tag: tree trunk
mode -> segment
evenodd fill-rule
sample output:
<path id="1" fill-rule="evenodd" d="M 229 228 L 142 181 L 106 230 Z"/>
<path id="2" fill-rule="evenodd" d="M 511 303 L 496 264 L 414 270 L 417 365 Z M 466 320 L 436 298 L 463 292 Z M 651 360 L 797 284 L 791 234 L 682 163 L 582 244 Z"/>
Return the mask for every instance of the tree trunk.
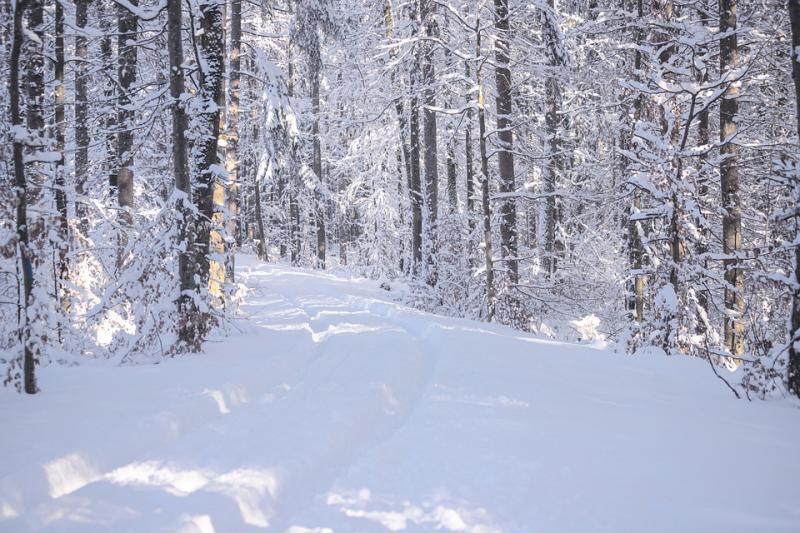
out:
<path id="1" fill-rule="evenodd" d="M 38 345 L 33 338 L 29 324 L 28 311 L 32 304 L 33 270 L 27 220 L 27 183 L 24 162 L 24 140 L 19 136 L 15 136 L 13 144 L 13 162 L 16 199 L 16 233 L 23 280 L 23 291 L 21 300 L 21 310 L 19 314 L 19 338 L 23 353 L 22 359 L 24 392 L 31 394 L 38 392 L 35 373 L 35 366 L 38 355 Z M 14 7 L 12 44 L 9 59 L 9 79 L 8 83 L 10 118 L 11 125 L 15 128 L 22 127 L 20 108 L 20 92 L 19 67 L 22 44 L 24 39 L 23 18 L 25 10 L 32 4 L 27 0 L 19 0 Z M 9 376 L 16 381 L 17 376 Z"/>
<path id="2" fill-rule="evenodd" d="M 218 297 L 222 297 L 221 277 L 225 274 L 218 261 L 215 261 L 215 271 L 211 273 L 211 233 L 214 216 L 214 205 L 224 199 L 214 198 L 218 176 L 213 172 L 218 163 L 218 143 L 220 128 L 220 109 L 217 104 L 221 98 L 224 69 L 224 21 L 222 9 L 222 0 L 211 0 L 201 6 L 202 22 L 202 35 L 200 41 L 200 49 L 204 62 L 204 67 L 200 72 L 200 95 L 204 111 L 196 116 L 198 138 L 195 148 L 195 168 L 197 173 L 195 195 L 195 202 L 201 219 L 197 225 L 197 235 L 196 260 L 201 284 L 208 287 L 211 294 Z"/>
<path id="3" fill-rule="evenodd" d="M 511 118 L 512 108 L 510 57 L 510 32 L 508 0 L 494 0 L 495 10 L 495 27 L 498 33 L 495 43 L 496 68 L 495 73 L 497 93 L 496 102 L 498 139 L 499 145 L 497 154 L 500 182 L 500 193 L 509 195 L 515 192 L 515 178 L 513 148 L 513 135 Z M 500 203 L 500 220 L 501 254 L 507 261 L 509 280 L 512 284 L 518 281 L 517 239 L 516 226 L 516 207 L 514 198 L 503 198 Z"/>
<path id="4" fill-rule="evenodd" d="M 408 132 L 408 128 L 402 96 L 395 99 L 395 112 L 397 117 L 402 161 L 401 167 L 405 172 L 404 177 L 401 173 L 398 193 L 401 193 L 403 189 L 403 179 L 410 187 L 411 177 L 411 157 L 410 150 L 407 138 Z M 384 21 L 386 29 L 386 36 L 389 41 L 394 37 L 394 18 L 392 8 L 391 0 L 386 0 L 384 6 Z M 390 50 L 390 59 L 395 60 L 397 55 L 395 47 Z M 402 250 L 401 250 L 400 266 L 400 270 L 404 271 L 404 259 Z M 394 85 L 396 73 L 392 72 L 392 84 Z M 400 243 L 401 249 L 403 248 L 403 237 L 401 232 Z M 411 229 L 413 234 L 414 230 L 413 216 Z M 402 205 L 400 211 L 402 217 Z"/>
<path id="5" fill-rule="evenodd" d="M 128 234 L 133 223 L 134 185 L 134 157 L 133 150 L 134 136 L 133 132 L 135 113 L 131 107 L 131 91 L 136 80 L 137 58 L 137 48 L 135 44 L 137 37 L 138 17 L 125 8 L 118 4 L 118 85 L 119 91 L 117 121 L 119 132 L 117 138 L 117 190 L 120 213 L 119 221 L 120 227 L 117 262 L 120 266 L 124 259 L 123 255 L 128 242 Z M 130 0 L 133 6 L 138 6 L 138 0 Z"/>
<path id="6" fill-rule="evenodd" d="M 422 213 L 423 197 L 421 187 L 420 162 L 419 103 L 417 93 L 420 84 L 419 75 L 419 66 L 417 60 L 412 60 L 410 67 L 410 102 L 409 135 L 410 175 L 409 192 L 412 211 L 412 273 L 415 278 L 421 274 L 422 256 Z M 414 8 L 414 19 L 417 18 L 416 8 Z M 414 33 L 418 32 L 418 28 L 415 24 Z"/>
<path id="7" fill-rule="evenodd" d="M 737 255 L 742 243 L 741 214 L 741 205 L 739 197 L 738 149 L 735 139 L 737 128 L 735 120 L 738 110 L 739 88 L 731 82 L 722 98 L 720 106 L 720 123 L 721 161 L 720 167 L 723 219 L 722 223 L 724 262 L 726 287 L 724 293 L 725 310 L 724 331 L 725 346 L 735 358 L 744 355 L 744 277 Z M 720 32 L 725 35 L 720 41 L 720 76 L 731 76 L 738 65 L 737 14 L 736 0 L 720 0 Z M 735 359 L 735 366 L 741 363 Z"/>
<path id="8" fill-rule="evenodd" d="M 427 268 L 427 281 L 429 285 L 434 286 L 437 280 L 435 261 L 438 245 L 437 239 L 438 199 L 438 165 L 437 120 L 435 111 L 436 101 L 434 53 L 434 49 L 430 40 L 436 37 L 433 3 L 429 0 L 420 0 L 420 19 L 424 27 L 427 40 L 417 44 L 419 57 L 418 61 L 421 65 L 424 104 L 423 111 L 423 140 L 425 148 L 424 156 L 425 170 L 425 192 L 426 224 L 425 249 Z"/>
<path id="9" fill-rule="evenodd" d="M 194 241 L 195 219 L 192 203 L 192 191 L 188 165 L 187 142 L 184 134 L 188 128 L 188 119 L 182 96 L 185 91 L 185 78 L 183 70 L 182 13 L 180 0 L 168 0 L 168 46 L 170 70 L 170 88 L 172 123 L 172 148 L 174 187 L 180 193 L 176 195 L 176 203 L 178 227 L 178 239 L 180 251 L 178 259 L 180 294 L 178 301 L 179 323 L 179 340 L 189 351 L 199 351 L 203 332 L 198 330 L 199 318 L 194 299 L 198 292 L 198 287 L 195 277 L 196 266 L 191 248 Z"/>
<path id="10" fill-rule="evenodd" d="M 550 278 L 556 273 L 558 266 L 558 258 L 563 255 L 564 246 L 557 234 L 557 229 L 561 220 L 561 200 L 557 192 L 557 184 L 564 170 L 564 160 L 562 152 L 561 130 L 563 120 L 561 114 L 561 88 L 557 75 L 564 65 L 556 22 L 546 10 L 543 14 L 544 32 L 546 40 L 548 61 L 554 72 L 546 79 L 546 114 L 545 118 L 548 140 L 548 166 L 544 182 L 545 198 L 544 251 L 542 263 L 546 275 Z M 555 7 L 553 0 L 548 0 L 549 8 L 554 11 Z"/>
<path id="11" fill-rule="evenodd" d="M 491 213 L 489 194 L 489 181 L 488 158 L 486 139 L 485 100 L 482 83 L 482 77 L 481 40 L 480 19 L 478 19 L 475 26 L 476 36 L 476 57 L 479 61 L 476 73 L 476 82 L 478 89 L 479 146 L 481 167 L 481 199 L 483 219 L 484 253 L 486 276 L 487 321 L 491 322 L 494 318 L 495 310 L 494 278 L 492 248 Z"/>
<path id="12" fill-rule="evenodd" d="M 75 140 L 76 147 L 75 158 L 75 190 L 76 194 L 75 207 L 79 232 L 84 237 L 88 234 L 89 225 L 87 207 L 84 197 L 86 193 L 85 186 L 89 170 L 89 155 L 88 150 L 90 139 L 88 124 L 88 81 L 87 76 L 88 68 L 88 44 L 87 39 L 83 32 L 87 24 L 88 0 L 75 0 L 75 17 L 77 29 L 75 40 L 75 54 L 77 59 L 75 70 Z"/>
<path id="13" fill-rule="evenodd" d="M 474 181 L 473 153 L 472 138 L 473 118 L 472 99 L 469 90 L 466 97 L 467 111 L 467 120 L 465 130 L 465 155 L 466 177 L 466 202 L 468 226 L 470 236 L 474 235 L 475 225 L 475 219 L 473 218 L 475 198 Z M 471 77 L 468 61 L 466 64 L 466 80 Z"/>
<path id="14" fill-rule="evenodd" d="M 795 179 L 794 187 L 795 203 L 795 221 L 794 274 L 794 285 L 792 293 L 791 335 L 789 348 L 788 387 L 795 395 L 800 396 L 800 248 L 798 244 L 800 236 L 800 223 L 797 212 L 800 208 L 800 180 Z M 792 41 L 792 75 L 795 87 L 796 113 L 798 141 L 800 138 L 800 0 L 789 0 L 788 5 L 791 25 Z"/>
<path id="15" fill-rule="evenodd" d="M 231 0 L 230 29 L 229 97 L 227 119 L 226 169 L 228 173 L 228 193 L 226 204 L 228 218 L 227 225 L 227 231 L 231 247 L 241 245 L 241 235 L 239 215 L 239 194 L 240 188 L 238 171 L 239 161 L 239 117 L 240 95 L 241 59 L 241 0 Z M 234 281 L 234 259 L 233 250 L 229 250 L 228 275 L 230 279 Z"/>
<path id="16" fill-rule="evenodd" d="M 25 46 L 26 52 L 25 57 L 26 61 L 25 80 L 27 87 L 27 98 L 25 104 L 27 124 L 31 141 L 28 145 L 31 151 L 37 151 L 45 146 L 44 137 L 45 128 L 44 113 L 44 63 L 45 51 L 43 45 L 45 38 L 43 27 L 44 23 L 44 11 L 43 0 L 30 0 L 27 4 L 27 28 L 37 39 L 28 39 Z M 39 201 L 44 180 L 44 174 L 39 167 L 40 163 L 33 163 L 29 173 L 28 196 L 29 204 L 34 205 Z M 34 213 L 28 222 L 30 226 L 28 232 L 33 245 L 37 242 L 42 231 L 42 222 Z"/>
<path id="17" fill-rule="evenodd" d="M 298 177 L 294 169 L 290 169 L 291 174 L 289 180 L 290 184 L 289 189 L 289 222 L 290 244 L 290 258 L 292 266 L 299 266 L 301 245 L 300 234 L 300 211 L 297 199 L 297 185 Z M 289 54 L 287 80 L 287 92 L 290 99 L 294 97 L 294 70 L 290 47 Z"/>
<path id="18" fill-rule="evenodd" d="M 69 232 L 65 175 L 65 160 L 64 156 L 66 123 L 65 118 L 65 97 L 64 74 L 65 61 L 64 38 L 64 15 L 63 8 L 60 2 L 55 0 L 55 50 L 54 75 L 56 84 L 55 91 L 55 113 L 56 151 L 60 154 L 60 158 L 56 165 L 55 172 L 55 197 L 58 216 L 57 230 L 58 234 L 56 246 L 58 251 L 57 270 L 56 296 L 64 312 L 69 312 L 69 295 L 64 286 L 69 274 L 67 253 L 69 248 Z M 61 341 L 61 333 L 59 327 L 58 336 Z"/>
<path id="19" fill-rule="evenodd" d="M 313 153 L 312 167 L 317 179 L 317 188 L 315 192 L 315 198 L 317 250 L 317 267 L 322 269 L 326 268 L 326 249 L 325 204 L 326 196 L 323 191 L 323 180 L 321 154 L 321 145 L 319 124 L 320 120 L 320 81 L 321 59 L 317 49 L 316 59 L 312 59 L 311 76 L 311 89 L 313 117 L 312 133 Z"/>

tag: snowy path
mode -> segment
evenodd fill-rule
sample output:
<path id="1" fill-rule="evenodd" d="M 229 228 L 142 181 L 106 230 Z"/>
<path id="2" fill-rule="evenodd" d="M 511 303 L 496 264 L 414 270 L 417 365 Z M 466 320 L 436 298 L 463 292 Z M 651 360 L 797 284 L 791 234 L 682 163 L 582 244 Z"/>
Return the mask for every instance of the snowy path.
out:
<path id="1" fill-rule="evenodd" d="M 240 333 L 210 344 L 207 355 L 168 361 L 160 365 L 122 368 L 102 364 L 46 369 L 40 375 L 45 393 L 31 399 L 0 391 L 0 531 L 281 531 L 361 531 L 678 532 L 800 532 L 800 409 L 792 401 L 737 403 L 700 360 L 633 359 L 586 347 L 544 341 L 500 327 L 427 315 L 398 305 L 373 282 L 256 263 L 243 256 L 239 276 L 249 286 Z"/>

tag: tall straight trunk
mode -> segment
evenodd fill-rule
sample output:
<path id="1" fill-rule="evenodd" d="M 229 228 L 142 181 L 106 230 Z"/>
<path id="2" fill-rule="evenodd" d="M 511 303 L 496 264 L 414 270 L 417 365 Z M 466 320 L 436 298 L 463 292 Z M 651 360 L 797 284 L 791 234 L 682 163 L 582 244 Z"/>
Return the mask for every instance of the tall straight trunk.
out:
<path id="1" fill-rule="evenodd" d="M 741 357 L 745 351 L 743 314 L 744 312 L 744 277 L 737 255 L 742 245 L 742 230 L 738 159 L 739 150 L 735 138 L 737 132 L 736 117 L 738 110 L 739 87 L 732 83 L 727 88 L 721 100 L 720 109 L 720 128 L 721 158 L 720 171 L 723 215 L 722 230 L 725 276 L 724 300 L 726 315 L 724 322 L 724 335 L 725 345 L 734 357 Z M 738 66 L 737 9 L 736 0 L 719 0 L 719 30 L 724 36 L 720 41 L 720 76 L 733 76 Z"/>
<path id="2" fill-rule="evenodd" d="M 494 0 L 495 10 L 495 27 L 497 31 L 497 37 L 495 41 L 495 56 L 496 60 L 495 77 L 497 93 L 496 101 L 498 138 L 499 145 L 497 154 L 500 183 L 500 192 L 505 195 L 511 195 L 515 190 L 515 177 L 513 147 L 513 135 L 511 118 L 512 108 L 509 31 L 510 27 L 509 18 L 508 0 Z M 507 261 L 509 280 L 512 284 L 518 281 L 517 239 L 516 224 L 516 206 L 513 198 L 503 198 L 500 203 L 500 220 L 501 254 Z"/>
<path id="3" fill-rule="evenodd" d="M 475 183 L 472 139 L 473 115 L 471 91 L 468 91 L 466 96 L 467 112 L 467 118 L 465 130 L 465 149 L 466 183 L 466 203 L 468 226 L 470 236 L 474 233 L 475 227 L 475 220 L 473 216 L 475 200 L 475 192 L 474 187 Z M 468 61 L 466 64 L 466 79 L 469 80 L 471 75 Z"/>
<path id="4" fill-rule="evenodd" d="M 64 311 L 69 311 L 69 300 L 68 293 L 64 286 L 69 274 L 67 255 L 69 244 L 69 233 L 65 176 L 65 163 L 64 152 L 66 123 L 65 118 L 65 97 L 64 74 L 65 61 L 64 38 L 64 14 L 61 2 L 55 0 L 55 50 L 54 75 L 56 84 L 55 91 L 55 111 L 54 115 L 56 139 L 56 151 L 60 154 L 60 158 L 56 165 L 55 172 L 55 197 L 58 216 L 57 228 L 58 236 L 57 248 L 58 252 L 57 279 L 57 286 L 56 297 Z"/>
<path id="5" fill-rule="evenodd" d="M 113 55 L 113 45 L 112 36 L 115 32 L 113 21 L 113 8 L 110 1 L 101 0 L 101 29 L 103 36 L 100 43 L 101 61 L 104 69 L 109 71 L 105 77 L 104 94 L 104 100 L 107 110 L 103 121 L 105 132 L 104 144 L 105 154 L 105 162 L 104 169 L 107 173 L 108 181 L 109 200 L 113 201 L 117 195 L 117 160 L 116 156 L 117 134 L 117 114 L 111 111 L 115 106 L 114 101 L 118 90 L 117 86 L 112 80 L 114 76 L 111 72 L 114 60 Z"/>
<path id="6" fill-rule="evenodd" d="M 700 167 L 697 190 L 698 200 L 698 215 L 708 200 L 708 189 L 707 155 L 704 151 L 699 158 Z M 705 319 L 708 311 L 709 298 L 708 291 L 699 286 L 696 293 L 699 310 L 696 322 L 698 333 L 703 334 L 707 331 Z M 699 146 L 708 146 L 710 141 L 710 115 L 708 106 L 704 106 L 698 115 L 698 134 L 697 141 Z M 699 230 L 700 236 L 697 240 L 696 253 L 702 260 L 703 269 L 708 268 L 704 257 L 708 250 L 708 244 L 709 232 L 698 216 L 694 222 Z M 701 26 L 704 28 L 708 26 L 710 15 L 708 8 L 707 0 L 700 0 L 698 8 Z M 697 73 L 696 78 L 699 83 L 703 84 L 708 82 L 709 76 L 709 66 L 706 62 Z M 700 50 L 703 56 L 708 55 L 708 46 L 702 46 Z"/>
<path id="7" fill-rule="evenodd" d="M 435 261 L 438 244 L 437 240 L 438 198 L 438 156 L 437 133 L 437 120 L 435 111 L 436 101 L 434 50 L 431 40 L 435 37 L 435 27 L 433 2 L 429 0 L 420 0 L 420 21 L 424 25 L 426 40 L 417 44 L 418 60 L 421 66 L 423 90 L 423 130 L 425 177 L 425 191 L 426 225 L 425 248 L 427 268 L 427 282 L 431 285 L 435 285 L 437 280 Z"/>
<path id="8" fill-rule="evenodd" d="M 176 208 L 178 212 L 178 238 L 180 251 L 178 259 L 180 294 L 178 301 L 179 323 L 179 338 L 182 344 L 191 351 L 199 351 L 203 332 L 198 330 L 198 317 L 194 298 L 198 291 L 195 275 L 196 266 L 191 248 L 194 238 L 195 218 L 192 203 L 192 191 L 189 173 L 187 144 L 185 133 L 188 128 L 188 119 L 182 96 L 185 91 L 185 76 L 183 70 L 182 17 L 182 9 L 180 0 L 168 0 L 168 46 L 170 70 L 169 86 L 170 90 L 172 122 L 172 148 L 174 188 L 181 193 L 177 196 Z"/>
<path id="9" fill-rule="evenodd" d="M 795 219 L 794 276 L 794 286 L 792 292 L 791 335 L 789 348 L 788 387 L 795 395 L 800 396 L 800 248 L 797 244 L 800 237 L 800 225 L 796 216 Z M 800 0 L 789 0 L 788 4 L 790 19 L 792 39 L 792 75 L 795 87 L 797 134 L 800 141 Z M 795 210 L 800 209 L 800 180 L 796 180 L 794 185 L 795 205 Z"/>
<path id="10" fill-rule="evenodd" d="M 30 0 L 27 4 L 27 29 L 37 38 L 28 40 L 25 46 L 26 56 L 25 82 L 27 86 L 26 112 L 27 126 L 32 140 L 29 145 L 33 152 L 44 147 L 45 120 L 44 115 L 44 61 L 45 51 L 43 47 L 45 36 L 43 28 L 44 22 L 44 9 L 43 0 Z M 29 174 L 28 194 L 29 204 L 36 204 L 40 199 L 44 179 L 44 175 L 38 163 L 34 163 Z M 29 236 L 33 242 L 37 241 L 42 229 L 42 220 L 29 220 Z"/>
<path id="11" fill-rule="evenodd" d="M 552 13 L 545 11 L 542 16 L 547 49 L 548 62 L 553 70 L 545 82 L 546 94 L 546 114 L 545 118 L 548 140 L 548 166 L 544 182 L 546 198 L 545 203 L 544 251 L 542 264 L 546 275 L 551 278 L 557 271 L 559 257 L 563 255 L 564 246 L 557 234 L 557 228 L 561 221 L 561 200 L 557 192 L 557 184 L 564 170 L 564 162 L 561 133 L 563 119 L 561 113 L 561 90 L 558 74 L 564 65 L 556 22 L 553 17 L 555 10 L 554 0 L 548 0 L 548 5 Z"/>
<path id="12" fill-rule="evenodd" d="M 630 267 L 633 272 L 633 298 L 629 308 L 633 313 L 636 322 L 641 323 L 644 319 L 644 313 L 646 278 L 643 272 L 645 257 L 645 252 L 643 242 L 643 222 L 631 218 L 628 223 L 629 231 L 629 253 Z M 633 127 L 631 131 L 632 137 L 636 126 L 641 119 L 645 104 L 645 95 L 640 91 L 634 102 L 634 114 Z M 643 30 L 639 29 L 636 33 L 636 39 L 637 47 L 635 52 L 634 67 L 635 72 L 641 72 L 642 64 L 642 53 L 640 48 L 644 38 Z M 636 186 L 632 205 L 631 214 L 638 214 L 642 208 L 642 194 L 640 188 Z M 643 22 L 643 0 L 637 0 L 637 19 Z"/>
<path id="13" fill-rule="evenodd" d="M 122 264 L 124 251 L 128 242 L 128 233 L 133 222 L 134 186 L 134 156 L 133 151 L 134 135 L 133 131 L 135 112 L 132 108 L 131 92 L 136 81 L 137 61 L 137 48 L 135 44 L 137 37 L 138 17 L 123 6 L 117 5 L 118 17 L 118 85 L 119 93 L 117 113 L 117 124 L 119 131 L 117 138 L 117 190 L 120 213 L 119 222 L 122 227 L 119 235 L 118 252 L 118 265 Z M 131 0 L 131 5 L 138 6 L 138 0 Z"/>
<path id="14" fill-rule="evenodd" d="M 239 193 L 240 189 L 238 168 L 239 164 L 239 122 L 241 63 L 241 0 L 231 0 L 230 25 L 230 56 L 229 79 L 229 96 L 227 118 L 226 169 L 228 173 L 228 192 L 226 203 L 228 217 L 227 230 L 231 246 L 241 244 L 241 227 L 239 217 Z M 234 253 L 230 250 L 228 275 L 233 282 L 234 273 Z"/>
<path id="15" fill-rule="evenodd" d="M 403 181 L 410 185 L 411 177 L 411 156 L 409 144 L 407 139 L 408 133 L 408 128 L 403 101 L 403 97 L 397 97 L 394 102 L 395 111 L 398 122 L 399 137 L 402 163 L 402 168 L 405 172 L 405 176 L 401 175 L 397 193 L 401 193 L 403 189 Z M 394 38 L 394 19 L 391 0 L 385 0 L 384 9 L 384 22 L 386 29 L 386 36 L 389 41 Z M 390 52 L 390 59 L 395 60 L 397 56 L 396 49 L 392 48 Z M 404 270 L 404 259 L 402 251 L 401 254 L 401 271 Z M 393 86 L 395 81 L 395 73 L 393 71 L 391 79 Z M 404 239 L 401 232 L 400 244 L 402 249 Z M 411 230 L 413 235 L 414 229 L 413 216 Z M 402 217 L 402 205 L 400 211 Z"/>
<path id="16" fill-rule="evenodd" d="M 75 143 L 76 147 L 75 156 L 75 189 L 76 195 L 75 208 L 79 231 L 83 236 L 87 235 L 89 223 L 86 203 L 84 197 L 86 193 L 85 186 L 89 170 L 89 154 L 88 150 L 90 139 L 88 120 L 89 107 L 88 100 L 88 42 L 84 33 L 88 20 L 87 14 L 89 0 L 75 0 L 75 18 L 77 29 L 75 40 L 75 55 L 77 59 L 75 70 Z"/>
<path id="17" fill-rule="evenodd" d="M 409 135 L 410 174 L 409 187 L 410 202 L 412 209 L 412 275 L 417 278 L 421 273 L 422 267 L 422 216 L 423 196 L 421 186 L 420 159 L 420 136 L 419 113 L 419 102 L 417 92 L 420 84 L 419 67 L 417 60 L 412 60 L 410 68 Z M 418 15 L 415 7 L 412 16 L 416 20 Z M 414 29 L 415 34 L 419 31 L 416 23 Z"/>
<path id="18" fill-rule="evenodd" d="M 202 113 L 198 113 L 196 117 L 198 139 L 195 144 L 195 168 L 197 173 L 195 193 L 195 202 L 201 219 L 197 225 L 197 233 L 196 260 L 201 284 L 208 287 L 211 294 L 220 297 L 222 293 L 220 276 L 224 274 L 217 261 L 215 271 L 211 273 L 211 234 L 215 202 L 219 203 L 219 198 L 214 198 L 216 184 L 218 179 L 213 169 L 218 165 L 218 144 L 220 129 L 220 109 L 217 104 L 221 98 L 224 69 L 224 21 L 222 9 L 222 0 L 209 0 L 201 5 L 201 20 L 202 34 L 200 40 L 200 51 L 204 65 L 200 72 L 200 99 L 204 104 Z"/>
<path id="19" fill-rule="evenodd" d="M 229 273 L 233 271 L 233 257 L 229 250 L 225 213 L 226 199 L 226 178 L 221 175 L 216 175 L 212 182 L 212 195 L 213 213 L 210 236 L 210 267 L 209 292 L 224 303 L 224 286 Z M 227 130 L 226 80 L 224 74 L 226 48 L 227 20 L 227 0 L 217 0 L 219 4 L 221 22 L 219 26 L 221 44 L 219 88 L 216 101 L 218 126 L 217 141 L 217 158 L 222 167 L 226 164 Z"/>
<path id="20" fill-rule="evenodd" d="M 300 212 L 297 194 L 298 177 L 294 169 L 290 169 L 291 174 L 289 180 L 289 216 L 290 250 L 290 258 L 292 266 L 299 266 L 301 245 L 300 226 Z M 287 92 L 290 99 L 294 97 L 294 70 L 290 47 L 289 52 L 287 83 Z"/>
<path id="21" fill-rule="evenodd" d="M 487 321 L 492 322 L 495 312 L 494 273 L 493 267 L 491 217 L 491 208 L 489 194 L 489 181 L 488 156 L 486 142 L 485 96 L 483 91 L 482 70 L 483 61 L 481 57 L 482 49 L 481 38 L 480 19 L 478 19 L 475 26 L 476 38 L 476 57 L 479 61 L 476 73 L 476 83 L 478 90 L 478 102 L 479 144 L 481 171 L 481 198 L 484 242 L 483 242 L 486 277 Z"/>
<path id="22" fill-rule="evenodd" d="M 323 180 L 321 154 L 321 145 L 319 124 L 320 118 L 320 76 L 321 62 L 319 58 L 319 51 L 317 51 L 316 60 L 312 60 L 311 77 L 311 88 L 313 119 L 312 130 L 312 145 L 313 153 L 312 168 L 317 179 L 317 188 L 315 192 L 315 197 L 317 252 L 317 268 L 325 269 L 326 264 L 326 246 L 325 209 L 325 196 L 322 190 Z"/>
<path id="23" fill-rule="evenodd" d="M 24 151 L 23 140 L 15 135 L 13 143 L 13 155 L 14 181 L 16 197 L 16 231 L 23 281 L 23 288 L 21 300 L 21 310 L 18 314 L 19 318 L 19 338 L 22 349 L 23 385 L 25 393 L 32 394 L 38 392 L 35 373 L 35 366 L 38 355 L 38 346 L 32 337 L 29 323 L 28 310 L 32 304 L 33 270 L 28 230 L 27 211 L 27 183 L 24 162 Z M 9 60 L 9 76 L 8 85 L 10 120 L 12 127 L 22 127 L 20 108 L 20 81 L 19 76 L 21 51 L 24 38 L 23 19 L 24 12 L 31 4 L 30 0 L 18 0 L 14 8 L 12 42 Z"/>

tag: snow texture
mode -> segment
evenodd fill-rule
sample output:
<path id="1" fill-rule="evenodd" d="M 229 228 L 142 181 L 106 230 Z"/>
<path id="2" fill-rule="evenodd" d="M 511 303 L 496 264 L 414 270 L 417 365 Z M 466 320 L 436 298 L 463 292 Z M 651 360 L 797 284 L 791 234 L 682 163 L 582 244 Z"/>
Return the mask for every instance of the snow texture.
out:
<path id="1" fill-rule="evenodd" d="M 206 354 L 145 366 L 114 366 L 104 363 L 41 369 L 42 394 L 33 397 L 0 392 L 0 531 L 229 532 L 235 531 L 342 532 L 416 531 L 607 532 L 800 532 L 800 412 L 795 401 L 737 402 L 700 359 L 622 356 L 591 346 L 558 343 L 487 324 L 425 314 L 399 305 L 375 281 L 342 279 L 329 274 L 258 263 L 250 257 L 239 258 L 239 279 L 249 287 L 237 333 L 210 341 Z"/>

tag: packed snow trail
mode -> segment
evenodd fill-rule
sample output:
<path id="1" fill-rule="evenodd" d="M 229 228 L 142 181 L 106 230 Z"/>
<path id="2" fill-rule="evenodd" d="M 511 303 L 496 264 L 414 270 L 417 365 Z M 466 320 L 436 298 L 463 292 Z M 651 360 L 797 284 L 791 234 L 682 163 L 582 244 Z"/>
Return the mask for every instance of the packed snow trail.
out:
<path id="1" fill-rule="evenodd" d="M 302 532 L 442 531 L 581 532 L 800 532 L 800 410 L 796 401 L 748 402 L 734 400 L 703 361 L 686 358 L 631 358 L 592 347 L 557 343 L 488 324 L 440 317 L 407 309 L 373 281 L 343 279 L 324 273 L 260 264 L 246 256 L 239 259 L 239 279 L 249 288 L 235 332 L 208 343 L 207 353 L 148 366 L 120 367 L 103 363 L 41 369 L 42 394 L 30 398 L 3 390 L 0 398 L 0 531 L 229 532 L 260 530 Z"/>

